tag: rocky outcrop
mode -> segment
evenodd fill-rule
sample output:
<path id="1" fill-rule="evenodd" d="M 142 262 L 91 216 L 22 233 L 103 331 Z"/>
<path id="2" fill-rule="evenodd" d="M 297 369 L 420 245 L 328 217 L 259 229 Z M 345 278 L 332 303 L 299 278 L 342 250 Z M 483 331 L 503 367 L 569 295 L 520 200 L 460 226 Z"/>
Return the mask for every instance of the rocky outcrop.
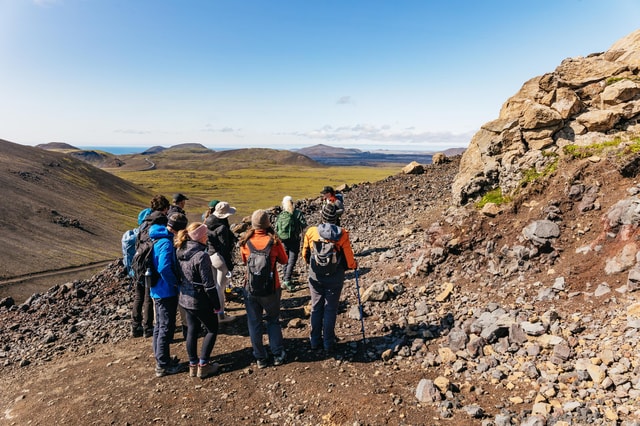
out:
<path id="1" fill-rule="evenodd" d="M 487 123 L 474 135 L 462 158 L 459 172 L 452 186 L 454 201 L 459 205 L 464 204 L 481 196 L 487 191 L 500 187 L 503 194 L 513 193 L 521 184 L 526 171 L 534 169 L 540 172 L 556 158 L 552 154 L 561 154 L 563 147 L 569 144 L 587 145 L 619 138 L 625 140 L 640 135 L 640 126 L 637 122 L 640 116 L 640 29 L 617 42 L 606 52 L 564 60 L 553 72 L 533 78 L 525 83 L 519 92 L 505 102 L 497 119 Z"/>

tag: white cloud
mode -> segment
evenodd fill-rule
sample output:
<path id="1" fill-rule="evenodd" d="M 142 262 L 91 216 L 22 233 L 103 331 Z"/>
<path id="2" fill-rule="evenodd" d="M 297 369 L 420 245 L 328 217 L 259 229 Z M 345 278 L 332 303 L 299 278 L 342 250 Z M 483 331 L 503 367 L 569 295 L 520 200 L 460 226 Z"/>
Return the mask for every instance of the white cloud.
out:
<path id="1" fill-rule="evenodd" d="M 126 134 L 135 134 L 140 135 L 151 134 L 151 131 L 142 130 L 128 129 L 118 129 L 114 131 L 115 133 Z"/>
<path id="2" fill-rule="evenodd" d="M 318 129 L 307 132 L 298 132 L 294 133 L 295 136 L 330 141 L 369 141 L 389 144 L 391 143 L 414 144 L 435 143 L 433 144 L 456 146 L 467 146 L 473 134 L 472 132 L 457 134 L 449 132 L 421 132 L 412 127 L 400 129 L 395 129 L 389 125 L 378 126 L 366 124 L 357 124 L 352 126 L 335 127 L 328 125 L 323 126 Z"/>
<path id="3" fill-rule="evenodd" d="M 220 133 L 234 133 L 234 134 L 240 131 L 242 129 L 235 129 L 231 127 L 227 126 L 220 128 L 214 128 L 211 124 L 207 124 L 203 130 L 201 130 L 205 132 Z"/>
<path id="4" fill-rule="evenodd" d="M 355 105 L 355 100 L 349 96 L 341 96 L 336 102 L 336 104 L 341 105 L 346 105 L 351 104 Z"/>

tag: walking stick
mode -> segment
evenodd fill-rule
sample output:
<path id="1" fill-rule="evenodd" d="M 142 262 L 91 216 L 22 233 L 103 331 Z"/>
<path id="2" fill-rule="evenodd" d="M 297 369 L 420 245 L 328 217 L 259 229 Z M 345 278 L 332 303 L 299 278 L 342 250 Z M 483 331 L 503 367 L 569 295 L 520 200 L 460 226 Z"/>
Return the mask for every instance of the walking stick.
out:
<path id="1" fill-rule="evenodd" d="M 358 269 L 355 269 L 355 280 L 356 284 L 357 298 L 359 306 L 359 312 L 361 324 L 362 339 L 364 345 L 366 345 L 365 329 L 364 322 L 364 318 L 363 307 L 360 296 L 360 292 L 359 279 Z"/>

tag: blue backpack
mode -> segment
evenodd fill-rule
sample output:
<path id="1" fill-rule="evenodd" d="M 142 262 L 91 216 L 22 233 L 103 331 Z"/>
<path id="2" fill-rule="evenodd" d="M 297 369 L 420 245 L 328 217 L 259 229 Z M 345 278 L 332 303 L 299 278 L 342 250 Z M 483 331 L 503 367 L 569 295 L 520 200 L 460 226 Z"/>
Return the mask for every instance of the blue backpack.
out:
<path id="1" fill-rule="evenodd" d="M 134 278 L 134 272 L 132 268 L 132 261 L 136 251 L 136 242 L 139 231 L 139 228 L 133 228 L 135 229 L 128 230 L 123 234 L 121 242 L 122 243 L 123 263 L 128 276 Z"/>
<path id="2" fill-rule="evenodd" d="M 123 263 L 129 277 L 135 278 L 135 274 L 132 268 L 132 263 L 136 250 L 136 243 L 140 228 L 138 227 L 124 232 L 121 240 L 123 259 Z M 140 211 L 138 218 L 138 225 L 141 225 L 144 220 L 152 211 L 149 207 Z"/>

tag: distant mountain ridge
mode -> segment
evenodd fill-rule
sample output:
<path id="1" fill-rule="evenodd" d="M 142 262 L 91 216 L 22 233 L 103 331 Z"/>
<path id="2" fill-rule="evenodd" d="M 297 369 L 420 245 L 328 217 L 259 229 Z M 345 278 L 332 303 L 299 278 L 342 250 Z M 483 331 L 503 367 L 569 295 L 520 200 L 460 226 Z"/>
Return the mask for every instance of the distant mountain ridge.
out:
<path id="1" fill-rule="evenodd" d="M 78 150 L 78 148 L 67 143 L 61 142 L 48 142 L 50 143 L 39 144 L 35 147 L 47 150 Z"/>

